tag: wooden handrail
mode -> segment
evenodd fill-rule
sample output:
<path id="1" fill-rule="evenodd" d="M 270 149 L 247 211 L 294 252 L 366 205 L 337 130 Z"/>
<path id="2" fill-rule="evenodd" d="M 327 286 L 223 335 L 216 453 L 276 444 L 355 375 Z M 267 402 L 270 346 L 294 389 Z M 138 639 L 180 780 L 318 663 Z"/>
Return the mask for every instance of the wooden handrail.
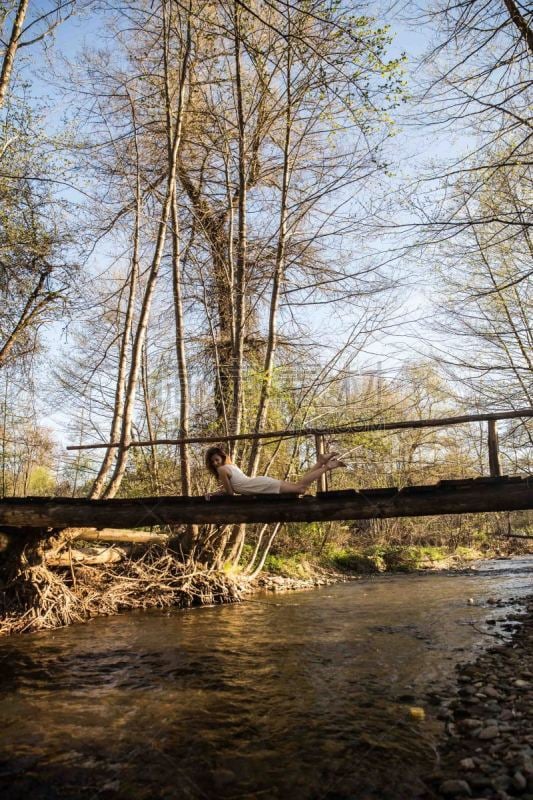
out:
<path id="1" fill-rule="evenodd" d="M 295 438 L 301 436 L 312 436 L 335 435 L 433 427 L 445 427 L 473 422 L 494 421 L 508 419 L 533 417 L 533 407 L 509 412 L 494 412 L 482 414 L 474 414 L 452 417 L 377 423 L 370 422 L 354 425 L 340 426 L 328 428 L 305 428 L 257 433 L 209 436 L 205 437 L 186 437 L 174 439 L 160 439 L 130 442 L 125 448 L 175 444 L 205 444 L 223 442 L 247 440 Z M 113 443 L 92 443 L 67 446 L 66 450 L 81 450 L 125 447 L 119 442 Z"/>

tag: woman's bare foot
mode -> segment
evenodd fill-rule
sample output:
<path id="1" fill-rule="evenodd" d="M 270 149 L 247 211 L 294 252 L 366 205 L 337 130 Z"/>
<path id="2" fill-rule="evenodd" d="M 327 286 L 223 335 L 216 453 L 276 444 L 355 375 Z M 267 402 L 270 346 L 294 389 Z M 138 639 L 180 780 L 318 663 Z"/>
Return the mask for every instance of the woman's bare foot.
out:
<path id="1" fill-rule="evenodd" d="M 326 466 L 328 470 L 332 470 L 336 468 L 346 467 L 347 466 L 345 462 L 341 461 L 334 457 L 332 457 L 326 462 Z"/>
<path id="2" fill-rule="evenodd" d="M 333 452 L 322 453 L 317 456 L 317 465 L 323 466 L 327 464 L 333 458 L 338 455 L 338 452 L 332 451 Z"/>

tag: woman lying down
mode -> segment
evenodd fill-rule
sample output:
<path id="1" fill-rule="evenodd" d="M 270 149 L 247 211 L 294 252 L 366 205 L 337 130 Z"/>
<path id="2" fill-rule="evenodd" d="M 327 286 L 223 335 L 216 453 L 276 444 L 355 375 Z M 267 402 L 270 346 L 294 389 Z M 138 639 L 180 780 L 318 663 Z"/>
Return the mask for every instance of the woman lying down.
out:
<path id="1" fill-rule="evenodd" d="M 326 473 L 336 468 L 346 466 L 343 462 L 338 460 L 335 453 L 326 453 L 319 455 L 316 464 L 295 482 L 290 482 L 266 476 L 248 477 L 235 465 L 231 461 L 230 457 L 221 447 L 211 447 L 206 451 L 205 461 L 208 471 L 221 481 L 223 489 L 214 495 L 230 495 L 239 494 L 244 495 L 267 494 L 303 494 L 310 485 Z M 210 499 L 213 494 L 206 495 L 206 499 Z"/>

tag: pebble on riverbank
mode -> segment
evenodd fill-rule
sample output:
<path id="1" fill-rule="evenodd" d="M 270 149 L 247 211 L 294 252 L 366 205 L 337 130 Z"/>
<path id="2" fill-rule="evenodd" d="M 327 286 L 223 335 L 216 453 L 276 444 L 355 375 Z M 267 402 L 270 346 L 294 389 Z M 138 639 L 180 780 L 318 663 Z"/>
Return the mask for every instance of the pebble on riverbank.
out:
<path id="1" fill-rule="evenodd" d="M 356 580 L 360 579 L 360 576 L 348 576 L 344 574 L 336 573 L 325 572 L 308 578 L 295 578 L 265 573 L 260 574 L 254 583 L 251 588 L 257 590 L 264 590 L 276 592 L 295 590 L 311 589 L 322 586 L 326 586 L 338 583 Z"/>
<path id="2" fill-rule="evenodd" d="M 437 716 L 444 722 L 447 738 L 440 749 L 440 764 L 428 781 L 429 797 L 462 798 L 468 797 L 474 800 L 508 800 L 517 796 L 525 800 L 533 800 L 533 596 L 526 601 L 526 615 L 519 617 L 521 623 L 514 632 L 511 639 L 490 649 L 480 656 L 476 662 L 457 666 L 458 684 L 456 695 L 442 697 Z"/>

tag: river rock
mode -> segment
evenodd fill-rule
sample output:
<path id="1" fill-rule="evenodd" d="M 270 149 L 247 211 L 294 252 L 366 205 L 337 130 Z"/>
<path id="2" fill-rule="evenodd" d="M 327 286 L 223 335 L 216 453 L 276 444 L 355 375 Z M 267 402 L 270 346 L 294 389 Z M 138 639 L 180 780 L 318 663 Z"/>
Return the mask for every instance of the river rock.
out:
<path id="1" fill-rule="evenodd" d="M 449 709 L 445 708 L 440 710 L 437 714 L 437 718 L 440 720 L 445 721 L 449 721 L 454 719 L 454 717 L 453 712 Z"/>
<path id="2" fill-rule="evenodd" d="M 482 774 L 479 772 L 474 774 L 469 775 L 468 781 L 471 787 L 475 789 L 483 789 L 488 787 L 492 787 L 492 782 L 487 776 Z"/>
<path id="3" fill-rule="evenodd" d="M 459 720 L 457 724 L 459 728 L 467 730 L 471 730 L 479 728 L 482 726 L 482 722 L 480 719 L 467 717 L 466 719 Z"/>
<path id="4" fill-rule="evenodd" d="M 216 786 L 220 788 L 226 787 L 234 783 L 236 779 L 236 774 L 231 770 L 223 768 L 219 768 L 213 771 L 212 776 Z"/>
<path id="5" fill-rule="evenodd" d="M 497 726 L 492 725 L 482 729 L 478 735 L 478 738 L 484 740 L 489 740 L 497 738 L 499 735 L 499 730 Z"/>
<path id="6" fill-rule="evenodd" d="M 530 682 L 522 679 L 516 679 L 513 683 L 513 685 L 517 688 L 526 688 L 530 686 Z"/>
<path id="7" fill-rule="evenodd" d="M 475 763 L 473 759 L 471 758 L 465 758 L 460 761 L 460 765 L 463 769 L 467 770 L 471 770 L 475 769 Z"/>
<path id="8" fill-rule="evenodd" d="M 109 793 L 113 794 L 119 791 L 120 787 L 120 782 L 117 778 L 106 782 L 99 791 L 99 795 L 102 796 L 102 793 Z"/>
<path id="9" fill-rule="evenodd" d="M 445 729 L 447 733 L 450 737 L 454 737 L 457 736 L 457 729 L 456 725 L 452 722 L 447 722 L 445 728 Z"/>
<path id="10" fill-rule="evenodd" d="M 512 778 L 512 786 L 516 789 L 522 791 L 527 788 L 527 781 L 523 774 L 518 770 L 514 774 Z"/>
<path id="11" fill-rule="evenodd" d="M 527 777 L 533 777 L 533 760 L 527 755 L 521 754 L 520 758 L 521 762 L 521 767 L 523 774 Z"/>
<path id="12" fill-rule="evenodd" d="M 471 789 L 469 784 L 466 780 L 451 779 L 443 782 L 440 786 L 440 793 L 447 797 L 462 796 L 472 797 Z"/>

